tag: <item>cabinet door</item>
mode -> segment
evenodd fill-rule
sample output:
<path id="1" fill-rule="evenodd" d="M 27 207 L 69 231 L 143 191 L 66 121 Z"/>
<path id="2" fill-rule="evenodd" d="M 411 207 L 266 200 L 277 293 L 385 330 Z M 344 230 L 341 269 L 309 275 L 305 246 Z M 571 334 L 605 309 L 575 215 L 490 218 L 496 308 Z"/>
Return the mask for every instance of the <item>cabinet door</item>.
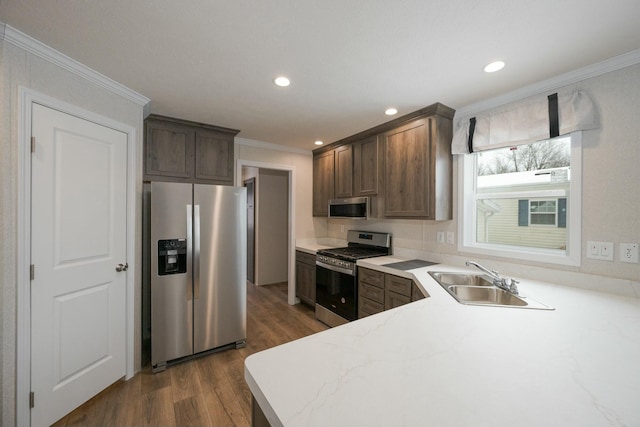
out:
<path id="1" fill-rule="evenodd" d="M 378 137 L 375 136 L 355 143 L 353 148 L 354 152 L 354 196 L 368 196 L 377 195 L 380 187 L 381 165 L 382 155 L 378 152 L 381 145 L 378 141 Z"/>
<path id="2" fill-rule="evenodd" d="M 384 306 L 385 310 L 389 310 L 406 304 L 411 302 L 411 297 L 404 295 L 399 294 L 391 291 L 385 291 L 385 302 Z"/>
<path id="3" fill-rule="evenodd" d="M 334 151 L 332 150 L 314 156 L 313 161 L 313 216 L 328 216 L 328 201 L 334 197 Z"/>
<path id="4" fill-rule="evenodd" d="M 385 133 L 385 217 L 430 217 L 431 199 L 430 179 L 432 172 L 432 167 L 430 159 L 430 131 L 431 123 L 430 119 L 421 119 L 392 131 Z"/>
<path id="5" fill-rule="evenodd" d="M 233 185 L 234 137 L 213 131 L 203 130 L 197 130 L 195 134 L 195 177 L 196 183 L 211 183 Z"/>
<path id="6" fill-rule="evenodd" d="M 314 307 L 316 298 L 315 281 L 315 265 L 312 265 L 298 261 L 296 264 L 296 296 L 302 301 Z"/>
<path id="7" fill-rule="evenodd" d="M 345 198 L 353 196 L 353 145 L 345 145 L 334 150 L 335 162 L 335 198 Z"/>
<path id="8" fill-rule="evenodd" d="M 191 128 L 177 124 L 154 121 L 146 121 L 145 126 L 145 156 L 144 181 L 161 181 L 188 182 L 193 179 L 194 149 L 195 132 Z"/>

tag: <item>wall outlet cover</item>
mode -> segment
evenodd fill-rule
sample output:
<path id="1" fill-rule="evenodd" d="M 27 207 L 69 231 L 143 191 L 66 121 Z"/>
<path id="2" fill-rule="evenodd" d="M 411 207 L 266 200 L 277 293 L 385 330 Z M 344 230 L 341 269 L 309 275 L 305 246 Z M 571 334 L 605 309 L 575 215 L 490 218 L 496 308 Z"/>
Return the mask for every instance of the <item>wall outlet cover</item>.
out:
<path id="1" fill-rule="evenodd" d="M 450 244 L 454 244 L 455 242 L 455 233 L 451 231 L 448 231 L 446 236 L 447 238 L 447 243 Z"/>
<path id="2" fill-rule="evenodd" d="M 638 243 L 620 243 L 619 257 L 621 262 L 632 263 L 639 263 L 639 247 Z"/>

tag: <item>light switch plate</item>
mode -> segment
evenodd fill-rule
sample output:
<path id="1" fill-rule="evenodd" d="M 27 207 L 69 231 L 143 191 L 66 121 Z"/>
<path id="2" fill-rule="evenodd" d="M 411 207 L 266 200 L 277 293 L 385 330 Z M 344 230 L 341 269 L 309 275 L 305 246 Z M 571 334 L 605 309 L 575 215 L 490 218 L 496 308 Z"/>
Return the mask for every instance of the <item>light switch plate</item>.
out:
<path id="1" fill-rule="evenodd" d="M 600 259 L 606 260 L 613 261 L 614 246 L 613 242 L 600 242 Z"/>
<path id="2" fill-rule="evenodd" d="M 437 243 L 445 243 L 445 233 L 443 231 L 439 231 L 438 233 L 437 231 Z"/>
<path id="3" fill-rule="evenodd" d="M 613 242 L 587 241 L 587 258 L 602 260 L 613 261 L 614 250 L 614 246 Z"/>

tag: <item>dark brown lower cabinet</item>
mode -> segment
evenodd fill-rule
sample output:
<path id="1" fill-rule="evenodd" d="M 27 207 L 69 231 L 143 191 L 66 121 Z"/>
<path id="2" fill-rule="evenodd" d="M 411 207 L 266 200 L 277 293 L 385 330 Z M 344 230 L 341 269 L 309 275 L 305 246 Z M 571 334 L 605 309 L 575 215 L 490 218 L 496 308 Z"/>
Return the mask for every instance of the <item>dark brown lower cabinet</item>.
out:
<path id="1" fill-rule="evenodd" d="M 269 422 L 263 412 L 259 405 L 256 401 L 254 396 L 252 394 L 252 418 L 251 423 L 252 427 L 271 427 Z"/>
<path id="2" fill-rule="evenodd" d="M 306 253 L 301 251 L 296 251 L 296 296 L 303 302 L 311 306 L 315 306 L 316 292 L 316 281 L 315 274 L 316 270 L 315 261 L 315 255 Z"/>
<path id="3" fill-rule="evenodd" d="M 358 318 L 362 318 L 374 314 L 400 306 L 426 297 L 423 293 L 411 279 L 406 278 L 369 269 L 360 267 L 358 271 Z"/>

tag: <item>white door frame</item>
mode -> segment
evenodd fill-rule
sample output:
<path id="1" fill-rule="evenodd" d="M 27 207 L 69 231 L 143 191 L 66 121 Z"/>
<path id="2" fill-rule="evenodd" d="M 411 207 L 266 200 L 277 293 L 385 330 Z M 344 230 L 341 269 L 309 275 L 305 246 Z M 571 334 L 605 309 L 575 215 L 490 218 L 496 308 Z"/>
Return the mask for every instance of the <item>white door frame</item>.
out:
<path id="1" fill-rule="evenodd" d="M 134 376 L 134 342 L 135 338 L 134 305 L 134 288 L 136 269 L 135 237 L 136 233 L 136 150 L 137 132 L 136 128 L 113 120 L 27 88 L 20 87 L 18 101 L 18 169 L 17 244 L 17 316 L 16 413 L 17 425 L 30 425 L 30 415 L 29 398 L 31 379 L 31 346 L 30 342 L 31 328 L 30 258 L 31 250 L 30 218 L 31 208 L 31 145 L 30 141 L 32 120 L 32 104 L 36 103 L 122 132 L 127 134 L 127 257 L 129 264 L 126 277 L 126 380 Z"/>
<path id="2" fill-rule="evenodd" d="M 295 238 L 295 208 L 296 204 L 295 195 L 295 177 L 296 173 L 295 166 L 269 163 L 238 159 L 236 167 L 236 171 L 235 186 L 243 186 L 242 173 L 243 167 L 253 167 L 266 169 L 279 170 L 288 172 L 288 229 L 288 236 L 289 238 L 288 245 L 288 304 L 293 305 L 299 302 L 295 295 Z M 257 256 L 256 252 L 253 256 Z"/>

